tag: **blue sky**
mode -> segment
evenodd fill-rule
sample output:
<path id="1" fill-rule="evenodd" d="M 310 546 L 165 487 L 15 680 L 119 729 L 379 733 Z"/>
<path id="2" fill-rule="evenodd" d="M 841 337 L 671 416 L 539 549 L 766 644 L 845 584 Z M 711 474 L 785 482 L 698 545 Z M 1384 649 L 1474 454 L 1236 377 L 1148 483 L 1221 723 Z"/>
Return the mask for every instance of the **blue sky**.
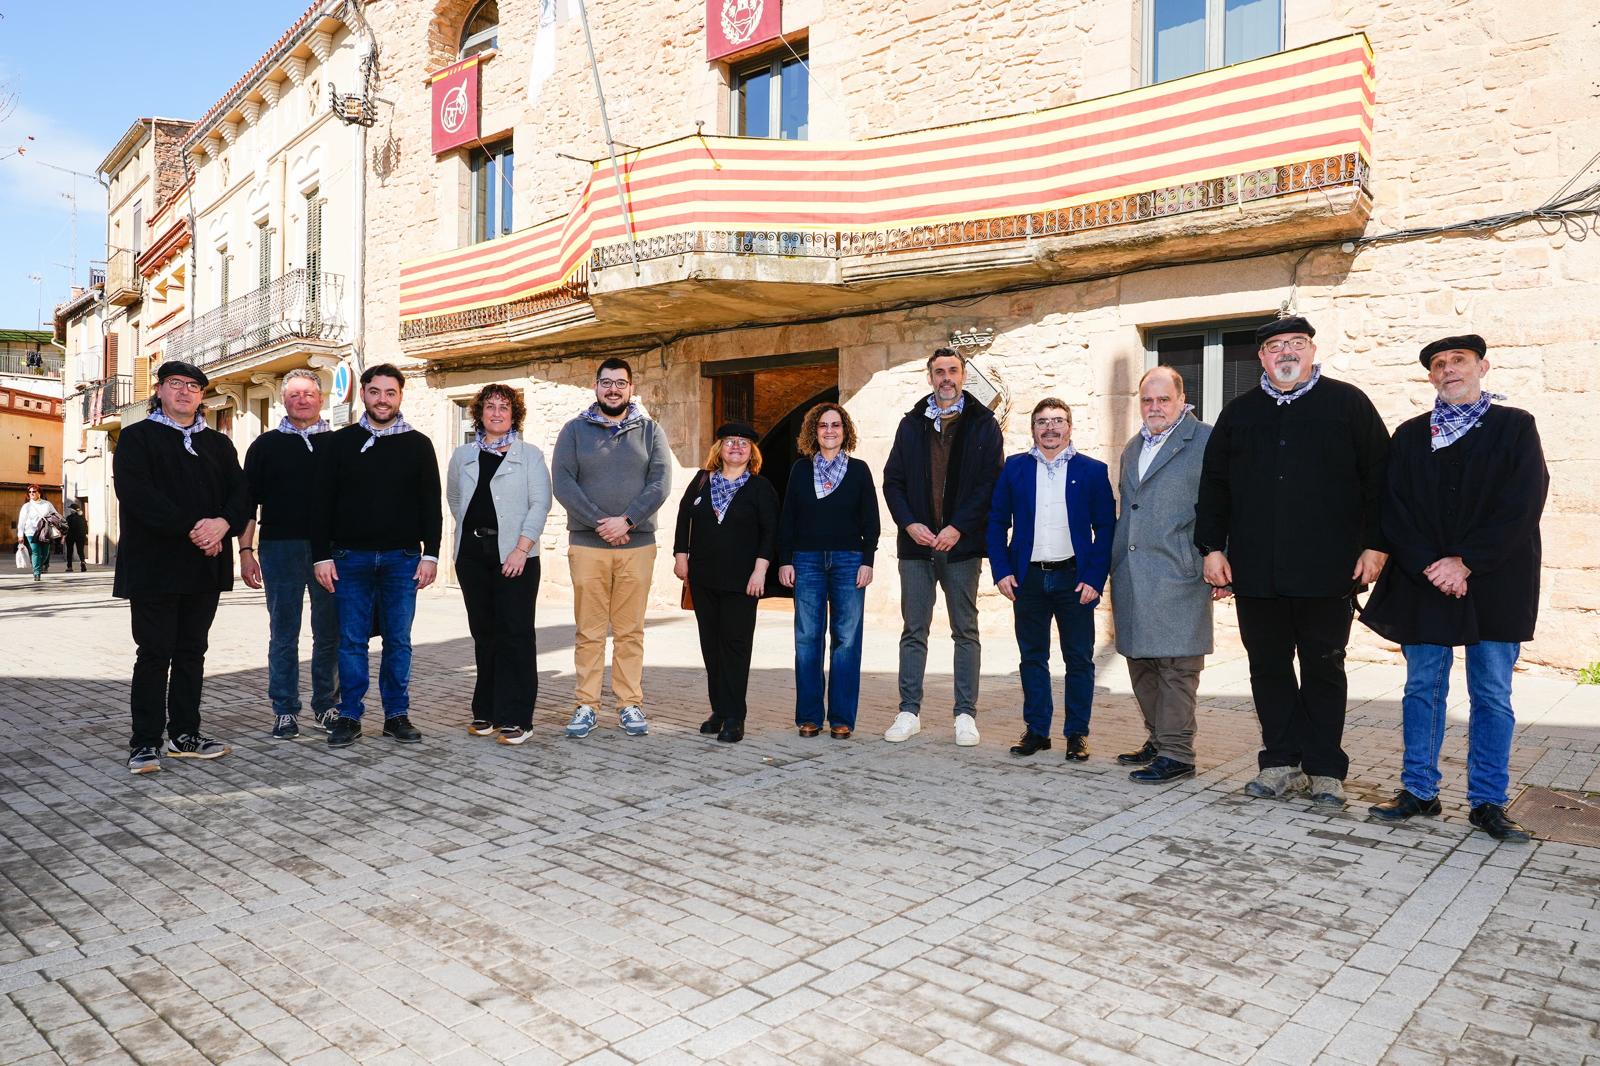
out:
<path id="1" fill-rule="evenodd" d="M 61 194 L 77 191 L 77 253 L 79 284 L 86 278 L 89 261 L 104 258 L 104 191 L 96 182 L 47 169 L 41 161 L 91 174 L 128 126 L 139 117 L 199 118 L 310 4 L 310 0 L 172 0 L 162 4 L 132 6 L 112 0 L 82 0 L 72 5 L 53 0 L 0 0 L 0 327 L 29 328 L 36 322 L 40 289 L 28 276 L 41 275 L 44 318 L 69 292 L 71 250 L 70 202 Z M 12 154 L 21 143 L 27 146 L 26 156 Z M 175 38 L 166 27 L 183 27 Z"/>

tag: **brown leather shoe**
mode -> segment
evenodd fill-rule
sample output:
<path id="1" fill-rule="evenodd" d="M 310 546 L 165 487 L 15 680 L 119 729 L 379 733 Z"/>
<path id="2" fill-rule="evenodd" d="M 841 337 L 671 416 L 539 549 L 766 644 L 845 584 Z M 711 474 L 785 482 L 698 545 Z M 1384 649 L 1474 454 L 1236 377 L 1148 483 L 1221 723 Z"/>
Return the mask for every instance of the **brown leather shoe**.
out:
<path id="1" fill-rule="evenodd" d="M 819 735 L 822 729 L 819 725 L 808 723 L 798 726 L 798 732 L 801 737 L 814 737 Z"/>
<path id="2" fill-rule="evenodd" d="M 852 734 L 852 728 L 848 726 L 838 725 L 833 725 L 830 730 L 831 737 L 835 739 L 848 739 Z"/>

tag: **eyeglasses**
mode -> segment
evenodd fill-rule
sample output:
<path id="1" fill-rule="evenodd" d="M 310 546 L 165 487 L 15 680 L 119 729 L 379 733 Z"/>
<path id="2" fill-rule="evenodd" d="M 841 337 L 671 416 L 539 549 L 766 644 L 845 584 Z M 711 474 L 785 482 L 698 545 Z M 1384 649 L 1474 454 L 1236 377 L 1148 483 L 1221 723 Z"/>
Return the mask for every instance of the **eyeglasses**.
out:
<path id="1" fill-rule="evenodd" d="M 1292 351 L 1304 351 L 1310 348 L 1312 342 L 1306 338 L 1293 338 L 1288 340 L 1276 341 L 1270 341 L 1263 346 L 1265 351 L 1269 353 L 1276 353 L 1287 350 Z"/>
<path id="2" fill-rule="evenodd" d="M 1033 421 L 1034 426 L 1040 428 L 1057 428 L 1066 426 L 1070 424 L 1070 420 L 1064 417 L 1053 417 L 1049 418 L 1038 418 Z"/>
<path id="3" fill-rule="evenodd" d="M 596 382 L 598 387 L 606 389 L 623 389 L 631 387 L 631 381 L 627 379 L 600 379 Z"/>
<path id="4" fill-rule="evenodd" d="M 205 387 L 191 380 L 172 377 L 168 377 L 162 384 L 169 386 L 176 392 L 200 393 Z"/>
<path id="5" fill-rule="evenodd" d="M 743 438 L 730 437 L 723 439 L 722 444 L 723 448 L 747 448 L 751 447 L 752 442 Z"/>

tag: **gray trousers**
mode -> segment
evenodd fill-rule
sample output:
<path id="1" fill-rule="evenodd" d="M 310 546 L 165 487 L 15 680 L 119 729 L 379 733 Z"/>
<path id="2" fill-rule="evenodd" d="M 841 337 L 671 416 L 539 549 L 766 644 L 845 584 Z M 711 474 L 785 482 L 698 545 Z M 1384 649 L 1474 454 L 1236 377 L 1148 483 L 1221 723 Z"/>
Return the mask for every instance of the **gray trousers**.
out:
<path id="1" fill-rule="evenodd" d="M 899 711 L 919 714 L 922 701 L 928 636 L 938 589 L 943 590 L 954 646 L 954 714 L 976 715 L 981 663 L 977 600 L 981 563 L 979 557 L 951 563 L 945 553 L 935 553 L 931 560 L 899 559 L 903 628 L 899 645 Z"/>
<path id="2" fill-rule="evenodd" d="M 1178 762 L 1192 765 L 1195 761 L 1196 699 L 1199 677 L 1205 662 L 1205 655 L 1163 658 L 1126 658 L 1133 690 L 1145 720 L 1151 741 L 1156 745 L 1158 754 Z"/>

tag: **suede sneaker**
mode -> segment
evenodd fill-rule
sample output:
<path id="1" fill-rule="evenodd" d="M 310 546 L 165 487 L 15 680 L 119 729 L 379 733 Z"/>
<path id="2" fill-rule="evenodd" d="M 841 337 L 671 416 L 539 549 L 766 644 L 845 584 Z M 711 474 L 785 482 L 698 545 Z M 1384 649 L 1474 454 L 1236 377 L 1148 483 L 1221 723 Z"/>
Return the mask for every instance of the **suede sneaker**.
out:
<path id="1" fill-rule="evenodd" d="M 643 711 L 639 706 L 630 704 L 622 708 L 619 713 L 619 722 L 622 729 L 627 735 L 634 736 L 644 735 L 648 733 L 648 722 Z"/>
<path id="2" fill-rule="evenodd" d="M 127 764 L 130 773 L 137 775 L 159 772 L 161 768 L 158 748 L 150 746 L 131 749 Z"/>
<path id="3" fill-rule="evenodd" d="M 586 704 L 576 707 L 564 731 L 569 738 L 581 739 L 588 736 L 596 726 L 596 711 L 592 706 Z"/>
<path id="4" fill-rule="evenodd" d="M 1309 785 L 1310 799 L 1313 804 L 1342 809 L 1347 803 L 1342 781 L 1334 777 L 1312 776 Z"/>
<path id="5" fill-rule="evenodd" d="M 381 735 L 393 738 L 402 743 L 419 743 L 422 739 L 422 735 L 419 730 L 410 723 L 408 715 L 402 714 L 386 717 Z"/>
<path id="6" fill-rule="evenodd" d="M 275 724 L 271 734 L 271 738 L 281 740 L 294 739 L 300 736 L 296 714 L 277 714 L 275 718 Z"/>
<path id="7" fill-rule="evenodd" d="M 197 734 L 187 734 L 167 740 L 163 751 L 165 755 L 176 758 L 214 759 L 231 754 L 231 747 L 220 741 Z"/>
<path id="8" fill-rule="evenodd" d="M 1262 769 L 1257 777 L 1247 784 L 1244 790 L 1248 795 L 1259 798 L 1270 798 L 1281 799 L 1291 794 L 1308 790 L 1310 782 L 1299 766 L 1278 766 Z"/>

